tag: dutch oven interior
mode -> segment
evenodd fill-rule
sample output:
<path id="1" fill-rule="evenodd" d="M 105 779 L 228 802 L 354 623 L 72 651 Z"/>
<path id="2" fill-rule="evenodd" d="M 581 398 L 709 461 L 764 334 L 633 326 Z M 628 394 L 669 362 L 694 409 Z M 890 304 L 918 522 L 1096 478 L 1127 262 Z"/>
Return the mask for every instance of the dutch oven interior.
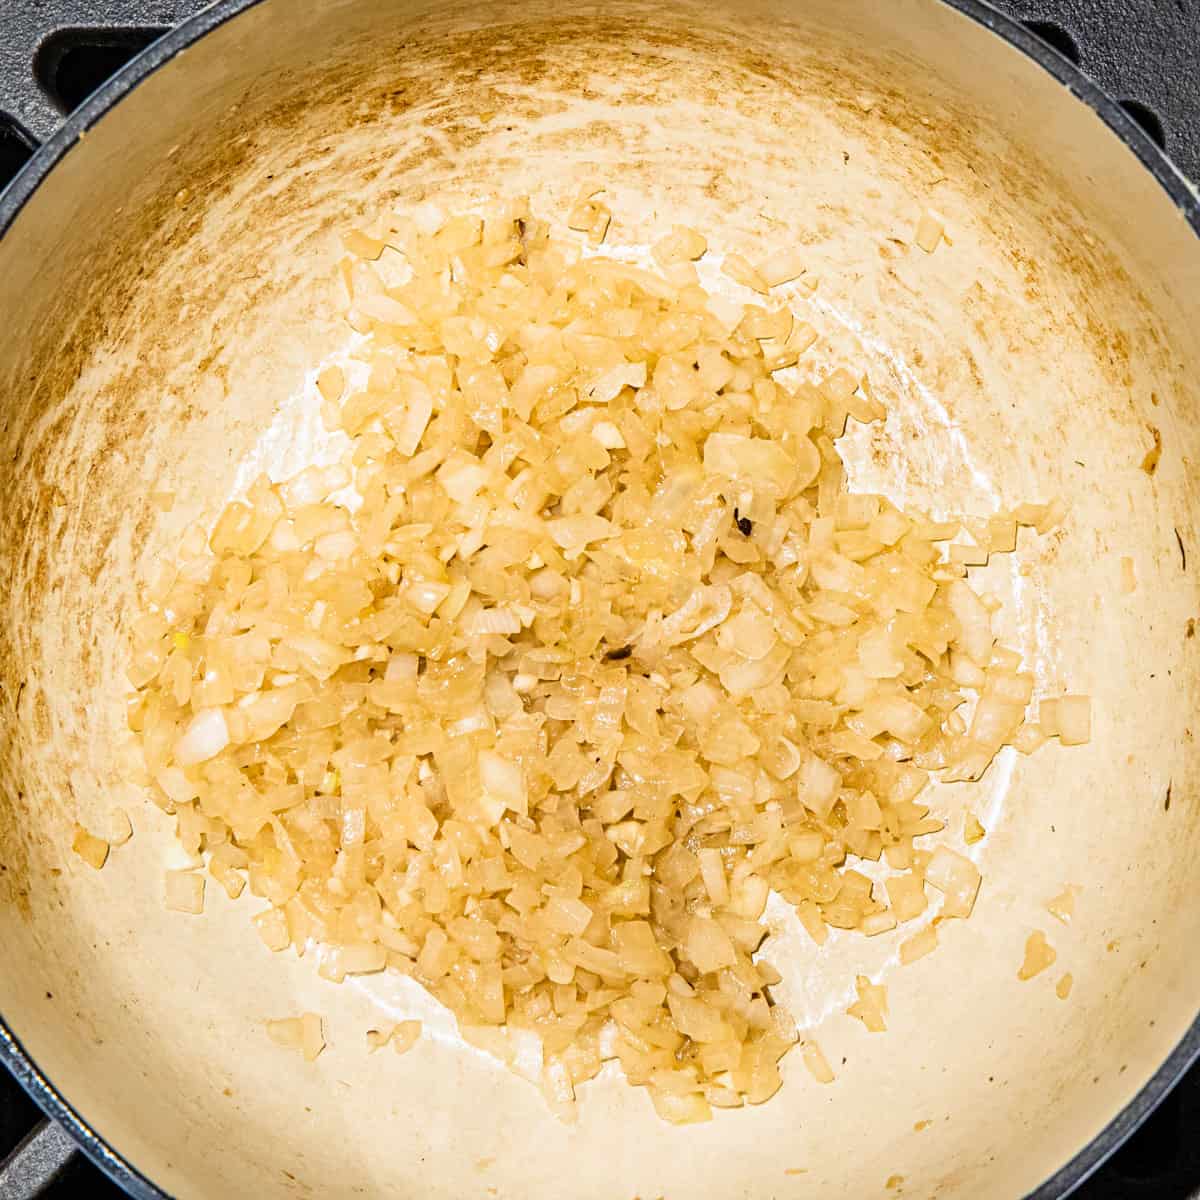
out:
<path id="1" fill-rule="evenodd" d="M 3 401 L 0 668 L 5 724 L 0 773 L 0 1013 L 68 1101 L 135 1167 L 176 1196 L 735 1197 L 902 1194 L 983 1199 L 1032 1189 L 1103 1128 L 1150 1077 L 1197 1015 L 1199 910 L 1187 893 L 1200 838 L 1195 747 L 1197 503 L 1189 476 L 1198 451 L 1200 245 L 1159 185 L 1090 110 L 1000 38 L 935 0 L 748 0 L 717 6 L 527 0 L 488 5 L 264 0 L 158 71 L 83 137 L 31 198 L 0 245 L 0 397 Z M 404 978 L 326 984 L 309 961 L 267 952 L 248 921 L 262 903 L 211 889 L 203 919 L 164 912 L 161 877 L 175 854 L 170 823 L 134 782 L 124 714 L 124 646 L 139 587 L 189 522 L 219 506 L 273 419 L 272 467 L 285 470 L 310 367 L 345 340 L 335 279 L 339 231 L 388 204 L 524 193 L 558 223 L 585 176 L 607 183 L 617 247 L 645 245 L 683 221 L 723 248 L 753 252 L 801 243 L 820 282 L 808 317 L 823 335 L 813 364 L 858 363 L 893 410 L 885 428 L 855 431 L 844 445 L 855 487 L 939 512 L 981 512 L 1062 495 L 1072 506 L 1066 526 L 988 571 L 1006 606 L 1004 633 L 1034 664 L 1040 693 L 1087 692 L 1093 697 L 1093 744 L 998 761 L 970 801 L 990 833 L 977 849 L 985 883 L 973 919 L 946 927 L 935 955 L 898 969 L 895 936 L 837 938 L 819 952 L 784 910 L 768 947 L 794 1012 L 820 1039 L 839 1079 L 822 1089 L 792 1054 L 774 1100 L 688 1129 L 659 1124 L 645 1095 L 612 1078 L 586 1086 L 578 1125 L 557 1124 L 534 1089 L 456 1039 L 453 1023 Z M 69 852 L 74 822 L 98 828 L 116 804 L 132 812 L 137 835 L 97 874 Z M 261 1022 L 306 1010 L 325 1013 L 330 1047 L 314 1065 L 271 1045 Z M 429 1036 L 406 1058 L 367 1054 L 363 1033 L 382 1013 L 424 1015 Z M 888 982 L 890 1031 L 874 1036 L 843 1015 L 858 971 Z M 1044 928 L 1076 983 L 1068 1001 L 1056 998 L 1053 973 L 1018 983 L 1023 942 Z M 927 256 L 911 244 L 924 209 L 943 218 L 952 243 Z M 1044 903 L 1070 882 L 1082 886 L 1073 924 L 1055 924 Z M 959 815 L 965 793 L 946 787 L 936 804 Z M 1122 592 L 1122 557 L 1133 559 L 1138 588 Z M 177 494 L 167 515 L 149 501 L 154 490 Z"/>

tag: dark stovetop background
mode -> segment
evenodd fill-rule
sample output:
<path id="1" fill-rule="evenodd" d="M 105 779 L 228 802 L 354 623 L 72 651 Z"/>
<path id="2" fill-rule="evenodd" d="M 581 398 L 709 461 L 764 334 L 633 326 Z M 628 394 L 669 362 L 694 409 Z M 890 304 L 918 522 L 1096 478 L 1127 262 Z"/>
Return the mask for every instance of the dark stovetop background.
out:
<path id="1" fill-rule="evenodd" d="M 1198 1065 L 1124 1148 L 1074 1195 L 1080 1200 L 1200 1200 L 1200 1069 Z M 70 110 L 155 36 L 158 31 L 94 31 L 59 41 L 40 57 L 39 78 L 65 111 Z M 0 1163 L 34 1127 L 42 1116 L 34 1103 L 6 1073 L 0 1069 Z M 50 1200 L 86 1195 L 90 1200 L 117 1200 L 125 1194 L 78 1155 L 59 1179 L 43 1195 Z M 1077 41 L 1052 22 L 1032 19 L 1036 14 L 1063 9 L 1078 11 L 1079 0 L 1000 0 L 1001 5 L 1031 18 L 1027 24 L 1067 56 L 1079 62 Z M 0 191 L 32 153 L 15 132 L 0 122 Z M 1163 125 L 1153 108 L 1121 97 L 1128 111 L 1161 146 L 1164 141 Z M 1096 21 L 1074 28 L 1084 30 L 1091 44 L 1104 33 Z M 1112 7 L 1111 0 L 1091 10 L 1093 14 Z M 1183 131 L 1168 129 L 1167 146 L 1173 150 L 1171 134 Z M 1197 46 L 1187 47 L 1188 58 L 1197 54 Z M 1172 0 L 1176 7 L 1194 0 Z M 1180 153 L 1181 162 L 1192 156 Z"/>

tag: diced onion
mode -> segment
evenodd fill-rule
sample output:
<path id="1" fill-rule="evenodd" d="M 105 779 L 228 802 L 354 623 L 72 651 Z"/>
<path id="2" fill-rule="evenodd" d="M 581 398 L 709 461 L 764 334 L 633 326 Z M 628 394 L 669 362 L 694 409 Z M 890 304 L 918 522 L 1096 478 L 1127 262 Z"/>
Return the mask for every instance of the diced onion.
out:
<path id="1" fill-rule="evenodd" d="M 129 841 L 133 835 L 133 826 L 127 810 L 115 807 L 109 815 L 109 827 L 107 841 L 113 846 L 120 846 Z"/>
<path id="2" fill-rule="evenodd" d="M 856 990 L 859 998 L 847 1009 L 848 1014 L 861 1020 L 870 1032 L 884 1032 L 886 1028 L 886 1015 L 887 1011 L 886 988 L 881 985 L 872 984 L 868 977 L 860 975 L 856 979 Z"/>
<path id="3" fill-rule="evenodd" d="M 1024 959 L 1017 973 L 1017 979 L 1027 981 L 1052 965 L 1057 960 L 1057 952 L 1047 941 L 1044 933 L 1039 930 L 1030 934 L 1025 945 Z"/>
<path id="4" fill-rule="evenodd" d="M 398 1054 L 406 1053 L 415 1046 L 422 1033 L 422 1022 L 418 1020 L 408 1020 L 397 1023 L 390 1040 L 394 1051 Z"/>
<path id="5" fill-rule="evenodd" d="M 1076 899 L 1079 889 L 1077 885 L 1067 885 L 1062 891 L 1045 903 L 1047 910 L 1061 922 L 1069 925 L 1075 913 Z"/>
<path id="6" fill-rule="evenodd" d="M 816 1081 L 820 1083 L 830 1083 L 834 1081 L 835 1076 L 820 1046 L 814 1040 L 807 1039 L 801 1042 L 801 1055 L 805 1065 Z"/>
<path id="7" fill-rule="evenodd" d="M 265 1021 L 265 1028 L 271 1040 L 281 1047 L 302 1053 L 306 1061 L 313 1062 L 320 1054 L 326 1046 L 323 1030 L 323 1020 L 318 1014 L 306 1013 L 299 1017 Z"/>
<path id="8" fill-rule="evenodd" d="M 755 291 L 766 294 L 769 289 L 768 285 L 759 272 L 741 255 L 732 253 L 726 255 L 722 267 L 723 273 L 736 282 Z"/>
<path id="9" fill-rule="evenodd" d="M 999 600 L 976 591 L 971 567 L 1015 546 L 1019 523 L 1047 531 L 1066 514 L 1058 500 L 977 519 L 937 519 L 849 489 L 836 442 L 848 425 L 887 415 L 860 363 L 800 364 L 818 333 L 787 293 L 814 290 L 801 246 L 781 246 L 759 265 L 726 253 L 723 274 L 758 296 L 709 295 L 694 264 L 709 248 L 696 230 L 663 229 L 650 270 L 596 253 L 613 220 L 599 184 L 583 183 L 566 222 L 583 237 L 559 236 L 520 199 L 477 213 L 447 213 L 429 200 L 347 233 L 341 272 L 358 341 L 346 361 L 315 372 L 322 422 L 345 452 L 280 482 L 264 477 L 188 533 L 132 623 L 130 719 L 156 802 L 170 814 L 193 869 L 167 873 L 167 907 L 201 913 L 207 872 L 231 898 L 262 897 L 254 925 L 267 951 L 311 954 L 326 981 L 388 970 L 407 975 L 453 1011 L 463 1037 L 536 1082 L 556 1114 L 569 1115 L 580 1087 L 613 1059 L 667 1121 L 709 1120 L 713 1110 L 766 1102 L 783 1083 L 779 1062 L 799 1039 L 764 947 L 769 899 L 787 903 L 817 948 L 836 930 L 884 938 L 927 911 L 926 883 L 942 895 L 939 918 L 969 916 L 981 882 L 976 865 L 944 844 L 946 818 L 922 802 L 930 778 L 977 780 L 1006 744 L 1031 753 L 1050 735 L 1071 746 L 1090 737 L 1090 703 L 1080 695 L 1030 705 L 1034 673 L 994 638 Z M 268 1023 L 271 1038 L 314 1059 L 325 1046 L 321 1018 L 311 1013 Z M 886 989 L 860 976 L 851 1013 L 873 1032 L 886 1028 Z M 416 1020 L 372 1031 L 367 1044 L 407 1050 L 421 1034 Z M 936 924 L 897 938 L 902 964 L 934 949 Z M 834 1079 L 819 1046 L 803 1038 L 800 1056 L 818 1082 Z M 108 844 L 79 829 L 75 851 L 100 867 Z M 929 217 L 916 240 L 931 252 L 945 235 Z"/>
<path id="10" fill-rule="evenodd" d="M 784 251 L 771 257 L 758 270 L 758 274 L 770 289 L 796 279 L 805 273 L 806 267 L 802 254 L 798 249 Z"/>
<path id="11" fill-rule="evenodd" d="M 187 871 L 167 871 L 165 881 L 165 905 L 169 910 L 196 915 L 201 914 L 204 910 L 205 881 L 203 876 Z"/>
<path id="12" fill-rule="evenodd" d="M 1091 740 L 1091 711 L 1090 698 L 1085 696 L 1065 696 L 1059 699 L 1057 706 L 1057 723 L 1058 734 L 1061 744 L 1065 746 L 1083 745 Z"/>
<path id="13" fill-rule="evenodd" d="M 943 237 L 945 227 L 927 211 L 922 213 L 914 238 L 917 245 L 925 252 L 931 254 L 936 248 Z"/>
<path id="14" fill-rule="evenodd" d="M 229 744 L 230 738 L 224 714 L 220 708 L 211 708 L 197 713 L 190 722 L 175 747 L 174 755 L 176 762 L 184 767 L 206 761 L 216 756 Z"/>
<path id="15" fill-rule="evenodd" d="M 938 942 L 936 927 L 931 924 L 910 938 L 901 943 L 899 949 L 900 962 L 904 965 L 908 965 L 931 953 L 936 949 Z"/>
<path id="16" fill-rule="evenodd" d="M 950 917 L 968 917 L 972 911 L 982 878 L 977 867 L 968 859 L 943 845 L 935 850 L 926 868 L 925 876 L 928 883 L 943 893 L 942 915 Z"/>
<path id="17" fill-rule="evenodd" d="M 89 833 L 83 826 L 76 824 L 72 844 L 73 851 L 87 864 L 97 870 L 102 869 L 108 858 L 110 847 L 110 843 Z"/>

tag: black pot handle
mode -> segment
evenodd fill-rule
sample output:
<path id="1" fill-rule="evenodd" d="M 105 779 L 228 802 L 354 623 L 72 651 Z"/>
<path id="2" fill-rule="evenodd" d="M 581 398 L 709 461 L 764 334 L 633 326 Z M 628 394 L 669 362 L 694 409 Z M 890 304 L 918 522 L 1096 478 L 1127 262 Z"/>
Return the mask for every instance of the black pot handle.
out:
<path id="1" fill-rule="evenodd" d="M 77 1144 L 62 1126 L 50 1120 L 43 1120 L 0 1165 L 0 1200 L 33 1200 L 59 1178 L 78 1150 Z"/>
<path id="2" fill-rule="evenodd" d="M 95 30 L 101 42 L 110 39 L 114 29 L 141 36 L 147 42 L 210 4 L 208 0 L 22 0 L 6 2 L 0 29 L 0 114 L 11 121 L 32 147 L 49 138 L 65 119 L 67 110 L 39 82 L 37 64 L 63 35 L 74 35 L 84 42 L 89 30 Z"/>
<path id="3" fill-rule="evenodd" d="M 993 6 L 1015 17 L 1099 84 L 1168 155 L 1185 176 L 1200 183 L 1200 0 L 989 0 Z"/>

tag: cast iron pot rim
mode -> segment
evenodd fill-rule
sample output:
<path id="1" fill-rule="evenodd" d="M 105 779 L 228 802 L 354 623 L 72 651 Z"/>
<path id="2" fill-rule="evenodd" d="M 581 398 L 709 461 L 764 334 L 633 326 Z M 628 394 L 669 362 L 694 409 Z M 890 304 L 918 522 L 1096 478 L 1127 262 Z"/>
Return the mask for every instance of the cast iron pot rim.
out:
<path id="1" fill-rule="evenodd" d="M 38 150 L 6 190 L 0 193 L 0 238 L 6 232 L 28 200 L 80 137 L 135 87 L 193 43 L 261 0 L 218 0 L 144 49 L 89 97 Z M 1125 110 L 1076 67 L 1019 22 L 979 0 L 939 0 L 982 25 L 1036 61 L 1076 97 L 1091 107 L 1131 150 L 1165 190 L 1194 231 L 1200 236 L 1200 198 L 1163 152 Z M 1061 1200 L 1088 1178 L 1131 1136 L 1200 1056 L 1200 1011 L 1183 1038 L 1133 1099 L 1089 1144 L 1027 1196 L 1026 1200 Z M 92 1162 L 136 1200 L 171 1200 L 170 1196 L 110 1146 L 69 1103 L 44 1074 L 0 1015 L 0 1060 L 44 1112 L 68 1130 Z"/>

